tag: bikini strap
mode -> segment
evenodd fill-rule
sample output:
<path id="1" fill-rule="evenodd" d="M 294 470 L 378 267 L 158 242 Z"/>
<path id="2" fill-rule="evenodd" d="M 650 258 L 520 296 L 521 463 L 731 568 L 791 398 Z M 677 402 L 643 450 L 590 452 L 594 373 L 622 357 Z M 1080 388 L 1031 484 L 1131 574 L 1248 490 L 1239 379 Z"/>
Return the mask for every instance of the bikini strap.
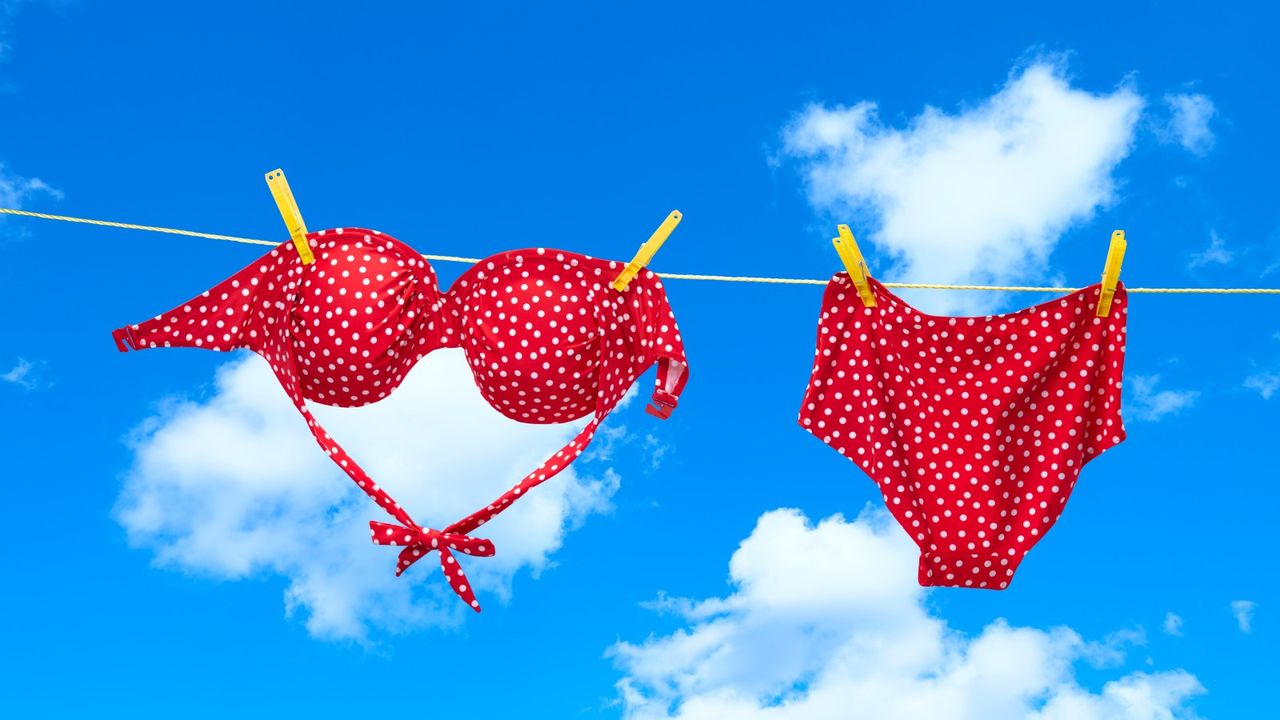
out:
<path id="1" fill-rule="evenodd" d="M 443 532 L 418 525 L 404 509 L 364 471 L 362 467 L 328 434 L 307 407 L 298 380 L 292 353 L 288 351 L 288 341 L 273 340 L 268 342 L 262 354 L 275 372 L 279 382 L 303 418 L 316 441 L 334 463 L 338 465 L 363 492 L 400 524 L 396 525 L 370 520 L 373 543 L 378 544 L 404 546 L 398 558 L 396 573 L 397 577 L 416 562 L 434 551 L 439 552 L 442 570 L 453 591 L 472 609 L 479 612 L 481 608 L 467 579 L 450 550 L 477 556 L 493 556 L 494 544 L 487 539 L 470 537 L 462 532 L 447 530 Z"/>
<path id="2" fill-rule="evenodd" d="M 669 357 L 662 357 L 657 363 L 658 369 L 655 381 L 655 388 L 651 397 L 651 403 L 645 408 L 649 414 L 664 420 L 668 419 L 677 406 L 679 397 L 687 381 L 688 375 L 687 366 L 682 360 Z"/>

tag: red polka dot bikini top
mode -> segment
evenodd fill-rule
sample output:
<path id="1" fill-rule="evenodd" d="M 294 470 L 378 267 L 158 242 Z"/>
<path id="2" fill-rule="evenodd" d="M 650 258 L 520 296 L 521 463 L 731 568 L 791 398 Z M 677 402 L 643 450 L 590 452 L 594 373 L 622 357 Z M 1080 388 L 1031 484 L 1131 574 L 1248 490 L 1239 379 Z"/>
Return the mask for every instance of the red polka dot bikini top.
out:
<path id="1" fill-rule="evenodd" d="M 339 229 L 307 235 L 316 262 L 305 266 L 289 240 L 208 291 L 152 319 L 113 331 L 119 350 L 180 346 L 225 351 L 246 347 L 266 359 L 321 446 L 350 477 L 400 524 L 370 522 L 375 543 L 401 546 L 396 575 L 435 549 L 451 587 L 472 609 L 480 606 L 451 550 L 477 556 L 492 556 L 493 544 L 469 534 L 535 486 L 556 475 L 581 454 L 603 420 L 641 373 L 656 363 L 658 370 L 650 413 L 665 419 L 675 406 L 688 374 L 682 341 L 662 284 L 655 274 L 643 269 L 623 293 L 609 286 L 625 264 L 558 250 L 534 249 L 506 252 L 481 261 L 464 273 L 448 292 L 441 292 L 433 268 L 417 252 L 391 237 L 368 229 Z M 595 413 L 583 430 L 567 445 L 489 505 L 441 530 L 422 528 L 345 453 L 310 413 L 305 401 L 350 407 L 376 402 L 393 392 L 416 362 L 435 349 L 462 347 L 481 393 L 491 406 L 509 418 L 528 423 L 562 423 Z"/>

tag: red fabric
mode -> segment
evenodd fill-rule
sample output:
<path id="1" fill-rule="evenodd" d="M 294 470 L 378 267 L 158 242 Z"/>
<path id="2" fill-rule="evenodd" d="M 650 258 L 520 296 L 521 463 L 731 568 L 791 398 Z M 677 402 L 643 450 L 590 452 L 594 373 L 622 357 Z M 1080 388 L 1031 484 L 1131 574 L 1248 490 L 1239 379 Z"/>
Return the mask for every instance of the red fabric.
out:
<path id="1" fill-rule="evenodd" d="M 1094 317 L 1099 285 L 1008 315 L 969 318 L 932 316 L 917 311 L 872 279 L 877 307 L 865 308 L 847 275 L 840 272 L 828 283 L 819 324 L 815 363 L 799 416 L 801 426 L 858 465 L 877 483 L 889 510 L 920 547 L 919 584 L 1004 589 L 1025 554 L 1057 522 L 1084 464 L 1126 437 L 1119 410 L 1128 299 L 1122 286 L 1117 289 L 1108 318 Z"/>
<path id="2" fill-rule="evenodd" d="M 120 350 L 178 346 L 227 351 L 246 347 L 265 358 L 325 452 L 400 525 L 371 522 L 374 542 L 401 546 L 397 575 L 433 549 L 440 552 L 445 575 L 456 593 L 476 611 L 480 607 L 450 549 L 477 556 L 493 555 L 493 544 L 469 535 L 527 491 L 565 469 L 586 448 L 598 426 L 640 374 L 657 362 L 656 414 L 669 414 L 688 377 L 681 337 L 659 278 L 645 269 L 621 294 L 609 286 L 625 264 L 557 250 L 531 249 L 498 254 L 471 267 L 448 292 L 441 293 L 433 269 L 417 252 L 389 236 L 363 229 L 337 229 L 307 236 L 317 261 L 304 267 L 289 240 L 214 288 L 152 319 L 113 332 Z M 394 391 L 419 358 L 445 346 L 463 348 L 482 396 L 503 415 L 527 423 L 563 423 L 594 413 L 594 417 L 572 441 L 491 504 L 439 531 L 420 527 L 322 428 L 305 405 L 307 401 L 336 406 L 358 406 L 378 401 Z"/>

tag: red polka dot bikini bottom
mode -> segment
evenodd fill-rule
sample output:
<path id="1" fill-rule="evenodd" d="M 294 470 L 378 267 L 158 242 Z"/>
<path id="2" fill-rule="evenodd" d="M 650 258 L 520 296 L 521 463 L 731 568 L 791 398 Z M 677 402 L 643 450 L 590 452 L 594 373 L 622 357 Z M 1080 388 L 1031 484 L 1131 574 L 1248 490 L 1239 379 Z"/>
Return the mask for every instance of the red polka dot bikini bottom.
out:
<path id="1" fill-rule="evenodd" d="M 470 534 L 532 488 L 559 473 L 583 452 L 599 425 L 641 373 L 656 363 L 658 370 L 650 413 L 665 419 L 674 407 L 688 377 L 682 340 L 659 277 L 644 269 L 621 293 L 609 285 L 625 265 L 563 251 L 535 249 L 506 252 L 476 263 L 446 293 L 440 290 L 434 270 L 418 253 L 391 237 L 366 229 L 340 229 L 307 235 L 316 262 L 305 266 L 289 240 L 206 292 L 149 320 L 113 332 L 119 350 L 182 346 L 222 351 L 246 348 L 266 359 L 318 442 L 340 468 L 399 524 L 370 522 L 375 543 L 401 546 L 396 575 L 430 552 L 437 551 L 450 586 L 472 609 L 480 606 L 452 551 L 478 556 L 493 556 L 493 544 Z M 313 417 L 305 402 L 351 407 L 376 402 L 393 392 L 416 362 L 435 349 L 462 347 L 482 396 L 503 415 L 525 423 L 562 423 L 595 414 L 572 441 L 492 503 L 442 530 L 421 527 L 346 454 Z"/>
<path id="2" fill-rule="evenodd" d="M 919 312 L 870 279 L 877 304 L 867 308 L 845 273 L 839 273 L 827 285 L 819 323 L 815 361 L 799 417 L 801 426 L 856 464 L 877 483 L 889 511 L 920 547 L 919 584 L 1004 589 L 1025 555 L 1059 518 L 1084 464 L 1126 437 L 1119 410 L 1128 296 L 1119 285 L 1108 317 L 1098 318 L 1094 310 L 1101 289 L 1096 285 L 1012 314 L 982 317 L 937 317 Z"/>

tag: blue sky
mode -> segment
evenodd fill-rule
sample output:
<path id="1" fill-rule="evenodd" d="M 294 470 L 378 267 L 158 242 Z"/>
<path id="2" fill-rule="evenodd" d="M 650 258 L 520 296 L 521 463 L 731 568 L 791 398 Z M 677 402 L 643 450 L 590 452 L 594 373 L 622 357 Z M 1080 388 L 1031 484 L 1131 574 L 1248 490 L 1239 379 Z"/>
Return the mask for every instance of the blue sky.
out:
<path id="1" fill-rule="evenodd" d="M 465 559 L 486 611 L 464 615 L 428 562 L 392 579 L 393 554 L 352 529 L 379 515 L 325 459 L 257 359 L 194 351 L 117 354 L 109 330 L 176 305 L 254 260 L 257 247 L 10 218 L 0 223 L 0 414 L 9 472 L 0 511 L 3 569 L 0 713 L 19 718 L 130 711 L 131 717 L 329 714 L 378 708 L 475 717 L 1257 717 L 1277 671 L 1274 433 L 1280 399 L 1280 299 L 1263 296 L 1133 296 L 1125 388 L 1128 440 L 1085 469 L 1065 515 L 1002 593 L 916 589 L 910 543 L 878 513 L 875 485 L 794 423 L 812 357 L 821 288 L 669 282 L 693 371 L 679 410 L 663 424 L 632 403 L 614 415 L 591 456 L 492 523 L 498 558 Z M 1111 229 L 1128 230 L 1124 280 L 1135 286 L 1280 286 L 1280 222 L 1266 168 L 1277 162 L 1274 17 L 1245 6 L 1072 4 L 1057 11 L 1011 3 L 980 12 L 950 3 L 899 8 L 848 3 L 444 8 L 305 5 L 33 2 L 5 3 L 0 80 L 0 205 L 284 240 L 262 173 L 283 166 L 310 227 L 375 226 L 425 252 L 474 256 L 543 245 L 625 260 L 673 207 L 686 218 L 653 264 L 655 270 L 825 278 L 840 267 L 829 240 L 838 221 L 851 223 L 879 278 L 1091 284 L 1101 270 Z M 351 453 L 437 518 L 478 504 L 561 445 L 569 429 L 517 427 L 489 415 L 457 357 L 430 358 L 387 406 L 322 415 Z M 921 294 L 911 300 L 940 312 L 1010 309 L 1045 298 Z M 446 283 L 463 267 L 436 266 Z"/>

